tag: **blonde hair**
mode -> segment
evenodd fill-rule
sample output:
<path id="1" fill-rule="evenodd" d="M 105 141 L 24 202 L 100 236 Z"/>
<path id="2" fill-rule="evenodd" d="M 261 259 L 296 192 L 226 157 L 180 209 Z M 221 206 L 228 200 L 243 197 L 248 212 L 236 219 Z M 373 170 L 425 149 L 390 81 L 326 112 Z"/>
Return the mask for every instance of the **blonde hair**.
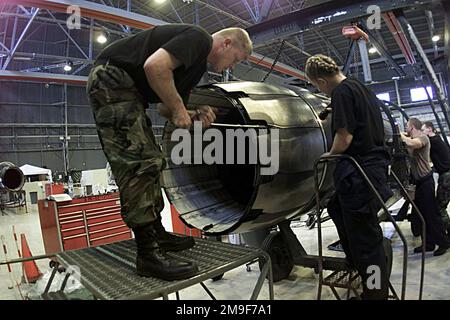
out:
<path id="1" fill-rule="evenodd" d="M 327 77 L 334 76 L 340 73 L 339 67 L 335 61 L 331 58 L 327 56 L 320 54 L 315 55 L 307 59 L 305 71 L 307 78 L 311 80 L 315 80 L 321 77 Z"/>
<path id="2" fill-rule="evenodd" d="M 234 39 L 238 45 L 240 49 L 244 51 L 247 55 L 248 56 L 250 56 L 253 50 L 253 45 L 249 35 L 244 29 L 235 27 L 230 27 L 232 28 L 226 28 L 214 33 L 214 35 L 218 35 L 222 37 L 230 37 Z"/>

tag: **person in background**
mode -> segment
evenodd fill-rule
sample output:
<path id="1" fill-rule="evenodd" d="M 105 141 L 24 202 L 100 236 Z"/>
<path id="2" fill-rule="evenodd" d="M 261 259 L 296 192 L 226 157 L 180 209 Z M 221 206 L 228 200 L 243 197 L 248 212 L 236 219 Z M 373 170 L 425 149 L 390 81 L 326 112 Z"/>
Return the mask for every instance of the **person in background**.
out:
<path id="1" fill-rule="evenodd" d="M 430 166 L 430 141 L 427 135 L 421 132 L 422 124 L 420 120 L 416 118 L 410 118 L 407 123 L 406 129 L 407 133 L 401 132 L 401 139 L 406 145 L 408 152 L 411 157 L 411 174 L 416 186 L 415 197 L 414 201 L 424 218 L 426 225 L 426 251 L 434 251 L 434 256 L 439 256 L 446 253 L 450 246 L 450 242 L 444 228 L 443 222 L 440 216 L 438 206 L 435 195 L 435 187 L 432 170 Z M 411 221 L 412 229 L 421 230 L 421 223 L 416 212 L 413 210 Z M 414 253 L 418 253 L 422 252 L 422 245 L 414 249 Z M 436 245 L 439 247 L 435 250 Z"/>
<path id="2" fill-rule="evenodd" d="M 422 127 L 422 132 L 428 136 L 431 144 L 430 155 L 434 170 L 439 174 L 437 191 L 436 194 L 436 198 L 438 202 L 439 210 L 444 223 L 444 226 L 448 234 L 450 229 L 450 219 L 447 210 L 448 205 L 450 201 L 450 151 L 448 147 L 444 142 L 440 136 L 436 134 L 436 131 L 432 122 L 426 120 Z"/>

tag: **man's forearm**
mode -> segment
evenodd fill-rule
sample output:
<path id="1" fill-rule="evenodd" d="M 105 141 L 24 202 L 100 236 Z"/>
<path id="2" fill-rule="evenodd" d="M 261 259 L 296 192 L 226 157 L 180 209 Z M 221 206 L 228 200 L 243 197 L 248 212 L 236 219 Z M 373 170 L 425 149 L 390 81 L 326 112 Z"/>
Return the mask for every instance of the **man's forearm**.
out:
<path id="1" fill-rule="evenodd" d="M 158 103 L 157 106 L 157 110 L 160 115 L 165 118 L 170 120 L 172 118 L 172 114 L 169 108 L 162 103 Z M 192 117 L 197 114 L 197 111 L 195 110 L 187 110 L 187 114 L 188 113 L 190 117 Z"/>
<path id="2" fill-rule="evenodd" d="M 174 83 L 173 74 L 171 70 L 166 70 L 162 68 L 156 67 L 152 67 L 154 68 L 145 70 L 146 76 L 150 86 L 158 96 L 162 102 L 169 112 L 164 113 L 170 116 L 177 113 L 185 111 L 185 107 L 182 99 L 178 93 Z"/>
<path id="3" fill-rule="evenodd" d="M 414 149 L 418 149 L 422 147 L 423 146 L 421 142 L 421 141 L 416 138 L 411 138 L 405 135 L 406 134 L 401 134 L 401 138 L 404 143 L 405 143 L 408 148 Z"/>
<path id="4" fill-rule="evenodd" d="M 335 134 L 335 136 L 332 147 L 330 151 L 330 155 L 342 154 L 347 150 L 351 143 L 352 139 L 352 135 L 348 134 L 343 134 L 339 132 Z"/>
<path id="5" fill-rule="evenodd" d="M 332 147 L 330 151 L 330 155 L 342 154 L 348 149 L 348 145 L 343 142 L 342 139 L 335 139 L 333 143 Z"/>

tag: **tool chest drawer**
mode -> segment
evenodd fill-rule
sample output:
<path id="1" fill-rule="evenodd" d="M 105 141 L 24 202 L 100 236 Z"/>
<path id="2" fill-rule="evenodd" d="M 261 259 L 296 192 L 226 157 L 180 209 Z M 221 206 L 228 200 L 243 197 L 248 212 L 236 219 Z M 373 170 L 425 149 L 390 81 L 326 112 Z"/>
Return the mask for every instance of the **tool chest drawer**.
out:
<path id="1" fill-rule="evenodd" d="M 50 254 L 68 250 L 78 249 L 122 240 L 131 239 L 132 235 L 131 231 L 125 224 L 122 219 L 119 193 L 114 193 L 87 197 L 75 198 L 70 201 L 58 202 L 54 200 L 39 200 L 39 214 L 41 223 L 41 227 L 46 253 Z"/>

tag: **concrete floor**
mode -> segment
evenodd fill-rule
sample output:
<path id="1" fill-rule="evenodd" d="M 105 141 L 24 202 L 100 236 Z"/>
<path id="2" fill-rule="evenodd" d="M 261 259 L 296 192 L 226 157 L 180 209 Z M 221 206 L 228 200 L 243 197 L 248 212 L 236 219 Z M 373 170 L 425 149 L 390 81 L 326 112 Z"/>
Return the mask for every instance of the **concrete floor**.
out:
<path id="1" fill-rule="evenodd" d="M 30 210 L 28 214 L 23 211 L 16 209 L 18 211 L 8 211 L 8 215 L 0 217 L 0 235 L 5 236 L 10 259 L 18 257 L 11 227 L 15 226 L 17 234 L 25 233 L 30 248 L 33 255 L 45 254 L 42 239 L 38 214 L 35 210 Z M 204 283 L 218 299 L 249 299 L 259 275 L 259 268 L 255 263 L 249 273 L 243 265 L 225 274 L 222 280 L 214 282 L 210 280 Z M 316 300 L 318 277 L 311 268 L 295 267 L 288 279 L 282 280 L 274 285 L 275 299 L 288 300 Z M 426 262 L 425 285 L 422 299 L 446 300 L 450 298 L 450 252 L 440 257 L 433 257 L 431 252 L 426 254 Z M 412 254 L 412 248 L 421 244 L 419 238 L 414 238 L 410 231 L 409 222 L 400 222 L 399 224 L 408 241 L 409 251 L 406 298 L 411 299 L 417 299 L 419 291 L 420 269 L 420 255 Z M 391 224 L 383 223 L 382 227 L 386 236 L 392 239 L 394 254 L 394 262 L 391 281 L 399 295 L 401 290 L 402 244 Z M 310 230 L 301 222 L 296 222 L 291 226 L 308 253 L 317 254 L 317 229 Z M 17 288 L 7 289 L 11 282 L 6 266 L 0 266 L 0 300 L 22 299 Z M 200 285 L 196 285 L 180 292 L 181 299 L 206 300 L 210 299 Z M 338 239 L 333 223 L 329 221 L 323 225 L 324 247 Z M 21 279 L 21 265 L 16 263 L 13 267 L 13 274 L 14 280 L 20 283 Z M 49 271 L 48 260 L 39 260 L 37 264 L 41 272 Z M 335 300 L 329 288 L 324 287 L 322 298 L 326 300 Z M 258 299 L 268 299 L 268 288 L 265 284 Z M 341 253 L 325 249 L 324 255 L 340 255 Z M 22 295 L 29 287 L 21 285 Z M 401 203 L 397 203 L 396 207 L 400 207 Z M 4 260 L 3 254 L 0 260 Z M 176 298 L 172 294 L 171 299 Z"/>

